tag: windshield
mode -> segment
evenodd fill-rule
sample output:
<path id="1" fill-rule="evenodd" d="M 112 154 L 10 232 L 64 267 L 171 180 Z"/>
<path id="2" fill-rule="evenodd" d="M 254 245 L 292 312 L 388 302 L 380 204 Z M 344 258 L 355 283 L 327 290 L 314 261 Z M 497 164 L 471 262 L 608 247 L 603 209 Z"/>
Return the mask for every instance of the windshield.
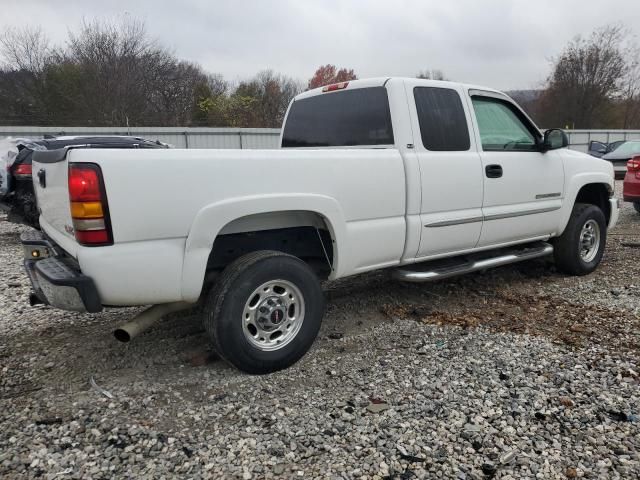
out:
<path id="1" fill-rule="evenodd" d="M 623 143 L 619 146 L 613 150 L 617 154 L 629 154 L 631 155 L 636 154 L 640 154 L 640 141 L 630 141 Z"/>

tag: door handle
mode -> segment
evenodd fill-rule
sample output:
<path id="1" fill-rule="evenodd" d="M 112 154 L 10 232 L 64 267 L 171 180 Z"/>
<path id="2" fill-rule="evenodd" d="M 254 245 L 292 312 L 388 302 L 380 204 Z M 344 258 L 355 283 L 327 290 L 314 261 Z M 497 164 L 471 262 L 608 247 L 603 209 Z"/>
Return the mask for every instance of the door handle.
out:
<path id="1" fill-rule="evenodd" d="M 493 164 L 485 166 L 485 170 L 486 176 L 489 178 L 498 178 L 502 177 L 503 173 L 503 169 L 502 169 L 501 165 Z"/>

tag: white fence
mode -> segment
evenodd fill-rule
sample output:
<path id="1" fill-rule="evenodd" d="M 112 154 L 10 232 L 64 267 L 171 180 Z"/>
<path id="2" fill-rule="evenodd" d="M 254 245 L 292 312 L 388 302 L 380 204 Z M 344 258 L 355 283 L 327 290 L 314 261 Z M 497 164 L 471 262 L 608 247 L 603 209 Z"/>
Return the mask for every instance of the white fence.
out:
<path id="1" fill-rule="evenodd" d="M 41 138 L 47 135 L 57 136 L 62 135 L 81 136 L 92 135 L 127 135 L 143 137 L 152 140 L 159 140 L 179 148 L 204 148 L 225 149 L 229 148 L 242 149 L 266 149 L 277 148 L 279 144 L 280 129 L 244 128 L 191 128 L 169 127 L 34 127 L 25 126 L 6 127 L 0 126 L 0 137 L 10 136 L 14 137 Z"/>
<path id="2" fill-rule="evenodd" d="M 159 140 L 173 145 L 178 148 L 230 148 L 263 149 L 277 148 L 279 144 L 280 129 L 244 128 L 191 128 L 169 127 L 111 127 L 31 127 L 27 126 L 5 127 L 0 126 L 0 137 L 8 136 L 17 137 L 40 138 L 46 135 L 127 135 L 139 136 L 153 140 Z M 590 141 L 595 140 L 607 143 L 619 140 L 640 139 L 640 130 L 566 130 L 570 140 L 570 147 L 576 150 L 586 152 Z"/>
<path id="3" fill-rule="evenodd" d="M 566 132 L 569 137 L 570 148 L 581 151 L 587 152 L 589 143 L 591 141 L 599 141 L 604 143 L 608 143 L 620 140 L 640 140 L 640 130 L 567 130 Z"/>

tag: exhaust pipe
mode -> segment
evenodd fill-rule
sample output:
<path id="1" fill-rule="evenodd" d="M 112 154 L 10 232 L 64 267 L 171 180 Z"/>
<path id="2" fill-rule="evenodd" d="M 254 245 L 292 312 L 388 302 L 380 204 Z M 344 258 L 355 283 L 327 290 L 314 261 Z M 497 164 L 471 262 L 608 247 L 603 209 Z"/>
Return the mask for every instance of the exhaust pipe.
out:
<path id="1" fill-rule="evenodd" d="M 195 304 L 184 302 L 175 302 L 171 303 L 155 305 L 137 315 L 130 321 L 117 328 L 113 333 L 116 339 L 125 343 L 129 341 L 145 331 L 167 314 L 190 308 Z"/>

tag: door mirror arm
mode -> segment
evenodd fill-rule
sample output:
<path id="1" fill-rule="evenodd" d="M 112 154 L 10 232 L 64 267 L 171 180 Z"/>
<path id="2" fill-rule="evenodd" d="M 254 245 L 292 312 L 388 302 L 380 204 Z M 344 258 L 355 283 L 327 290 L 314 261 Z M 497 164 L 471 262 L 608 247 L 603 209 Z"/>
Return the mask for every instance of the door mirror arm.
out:
<path id="1" fill-rule="evenodd" d="M 548 145 L 545 141 L 544 139 L 536 139 L 536 146 L 538 151 L 542 153 L 546 153 L 549 149 Z"/>

